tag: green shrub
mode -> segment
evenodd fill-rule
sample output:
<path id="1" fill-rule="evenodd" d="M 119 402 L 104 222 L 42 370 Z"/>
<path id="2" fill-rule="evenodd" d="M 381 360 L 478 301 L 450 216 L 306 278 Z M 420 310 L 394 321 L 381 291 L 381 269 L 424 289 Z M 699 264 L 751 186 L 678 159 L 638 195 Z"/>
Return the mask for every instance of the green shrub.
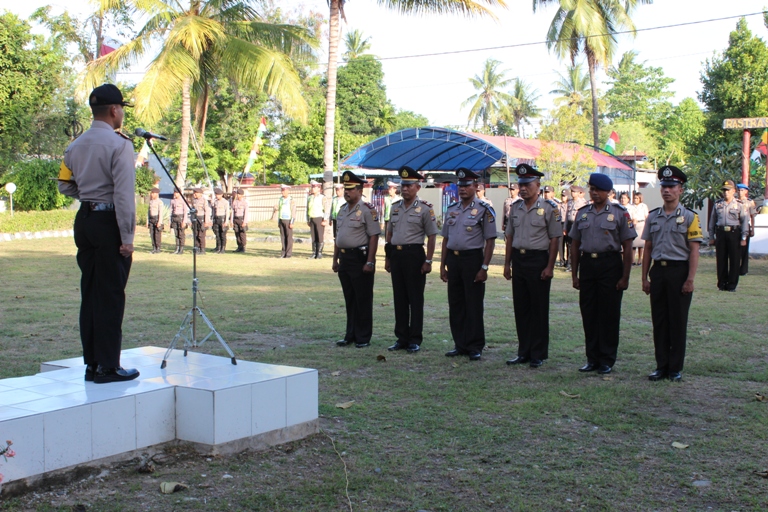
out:
<path id="1" fill-rule="evenodd" d="M 0 233 L 30 232 L 60 230 L 72 229 L 76 212 L 75 210 L 50 210 L 52 211 L 30 212 L 14 212 L 13 218 L 8 210 L 0 214 Z"/>
<path id="2" fill-rule="evenodd" d="M 59 170 L 60 162 L 45 160 L 35 159 L 14 163 L 10 171 L 3 175 L 0 185 L 4 186 L 7 182 L 13 182 L 17 188 L 13 196 L 14 210 L 28 211 L 33 210 L 53 210 L 68 206 L 72 203 L 72 199 L 59 193 L 56 180 Z"/>

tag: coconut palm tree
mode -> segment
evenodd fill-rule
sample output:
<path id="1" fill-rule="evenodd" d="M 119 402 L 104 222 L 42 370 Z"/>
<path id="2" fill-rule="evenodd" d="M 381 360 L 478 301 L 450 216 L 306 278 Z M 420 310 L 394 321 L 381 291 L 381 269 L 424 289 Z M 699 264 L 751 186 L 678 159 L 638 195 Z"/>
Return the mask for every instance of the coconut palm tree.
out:
<path id="1" fill-rule="evenodd" d="M 582 111 L 590 111 L 586 104 L 587 99 L 590 95 L 590 87 L 589 76 L 585 74 L 581 63 L 573 65 L 567 65 L 565 74 L 558 72 L 559 78 L 553 83 L 554 89 L 550 91 L 550 94 L 557 94 L 561 96 L 554 100 L 556 104 L 566 103 L 570 106 L 577 106 Z"/>
<path id="2" fill-rule="evenodd" d="M 553 4 L 558 5 L 547 35 L 547 44 L 550 51 L 554 50 L 560 59 L 570 58 L 572 64 L 582 52 L 586 55 L 591 86 L 593 137 L 595 146 L 599 145 L 599 136 L 596 73 L 598 66 L 609 67 L 617 47 L 616 35 L 619 30 L 628 30 L 634 33 L 635 28 L 630 15 L 638 4 L 651 4 L 653 0 L 533 0 L 533 10 Z"/>
<path id="3" fill-rule="evenodd" d="M 510 117 L 508 107 L 512 100 L 512 96 L 502 91 L 513 81 L 505 78 L 506 70 L 498 70 L 502 62 L 489 58 L 484 63 L 482 72 L 469 80 L 478 92 L 465 100 L 462 104 L 462 109 L 470 105 L 467 127 L 471 124 L 476 129 L 479 121 L 482 130 L 487 130 L 500 119 Z"/>
<path id="4" fill-rule="evenodd" d="M 513 89 L 510 94 L 510 100 L 507 106 L 508 114 L 508 121 L 514 125 L 519 137 L 524 137 L 523 128 L 523 123 L 528 122 L 531 118 L 535 118 L 540 115 L 541 109 L 534 104 L 540 97 L 537 89 L 531 89 L 531 85 L 517 77 L 514 81 Z"/>
<path id="5" fill-rule="evenodd" d="M 99 0 L 102 9 L 125 6 L 135 15 L 147 20 L 134 39 L 115 51 L 90 63 L 86 80 L 92 85 L 108 72 L 113 72 L 137 61 L 153 48 L 154 43 L 161 42 L 160 50 L 135 89 L 135 112 L 138 118 L 150 124 L 156 123 L 181 93 L 182 99 L 182 122 L 179 164 L 176 181 L 183 186 L 186 175 L 191 119 L 192 100 L 196 102 L 198 131 L 204 133 L 211 84 L 218 78 L 230 79 L 239 86 L 263 91 L 277 100 L 287 115 L 302 120 L 306 118 L 308 108 L 303 98 L 300 78 L 294 65 L 295 61 L 312 58 L 315 43 L 306 29 L 291 25 L 265 22 L 255 9 L 256 0 L 190 0 L 186 2 L 157 0 Z"/>
<path id="6" fill-rule="evenodd" d="M 333 175 L 336 96 L 336 85 L 339 54 L 340 28 L 340 21 L 343 16 L 346 21 L 343 11 L 345 0 L 327 0 L 330 8 L 329 31 L 329 43 L 327 77 L 326 106 L 323 161 L 324 171 L 324 180 L 329 183 L 333 180 Z M 480 16 L 494 16 L 486 6 L 497 6 L 506 7 L 504 0 L 377 0 L 378 4 L 400 12 L 404 14 L 461 14 L 469 17 Z"/>
<path id="7" fill-rule="evenodd" d="M 370 38 L 364 38 L 363 32 L 359 30 L 352 30 L 345 35 L 344 42 L 346 47 L 346 51 L 343 56 L 344 60 L 348 61 L 366 54 L 371 47 Z"/>

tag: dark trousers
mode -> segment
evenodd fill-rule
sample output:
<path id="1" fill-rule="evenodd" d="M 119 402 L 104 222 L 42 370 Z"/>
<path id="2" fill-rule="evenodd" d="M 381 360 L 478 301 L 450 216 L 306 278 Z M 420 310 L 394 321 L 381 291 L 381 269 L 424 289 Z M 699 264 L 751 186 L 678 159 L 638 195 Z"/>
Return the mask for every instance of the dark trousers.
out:
<path id="1" fill-rule="evenodd" d="M 572 240 L 568 233 L 570 233 L 572 227 L 575 221 L 567 221 L 565 224 L 565 234 L 562 242 L 564 247 L 565 261 L 566 266 L 570 266 L 571 262 L 571 244 Z"/>
<path id="2" fill-rule="evenodd" d="M 485 283 L 474 282 L 483 262 L 483 252 L 481 248 L 473 251 L 462 251 L 460 256 L 449 250 L 446 259 L 448 278 L 447 289 L 448 295 L 450 328 L 456 349 L 462 353 L 481 352 L 485 346 L 484 323 L 483 319 L 484 311 L 484 305 Z"/>
<path id="3" fill-rule="evenodd" d="M 518 250 L 514 250 L 512 257 L 512 283 L 514 312 L 518 339 L 518 356 L 533 359 L 546 360 L 548 356 L 549 334 L 549 309 L 551 280 L 541 280 L 541 274 L 548 262 L 548 251 L 528 251 L 522 255 Z"/>
<path id="4" fill-rule="evenodd" d="M 331 219 L 332 229 L 334 239 L 334 241 L 337 235 L 337 223 L 336 219 Z"/>
<path id="5" fill-rule="evenodd" d="M 194 240 L 194 245 L 200 252 L 204 251 L 206 246 L 205 233 L 207 228 L 204 225 L 204 220 L 202 217 L 198 217 L 196 221 L 192 223 L 193 228 Z"/>
<path id="6" fill-rule="evenodd" d="M 372 335 L 372 321 L 374 273 L 363 273 L 363 268 L 367 260 L 367 253 L 357 250 L 348 251 L 340 254 L 338 275 L 344 295 L 346 310 L 346 329 L 344 340 L 358 344 L 369 343 Z"/>
<path id="7" fill-rule="evenodd" d="M 324 233 L 326 227 L 322 226 L 323 217 L 316 217 L 310 219 L 310 230 L 311 240 L 313 247 L 317 244 L 324 244 Z"/>
<path id="8" fill-rule="evenodd" d="M 740 262 L 739 275 L 746 275 L 748 272 L 749 257 L 749 253 L 750 237 L 746 238 L 746 246 L 740 246 Z"/>
<path id="9" fill-rule="evenodd" d="M 183 248 L 185 244 L 185 239 L 186 237 L 184 225 L 184 217 L 181 215 L 173 215 L 171 218 L 171 228 L 174 232 L 176 243 L 179 248 Z"/>
<path id="10" fill-rule="evenodd" d="M 290 226 L 290 219 L 280 219 L 278 223 L 280 231 L 282 244 L 281 257 L 292 257 L 293 240 L 293 230 Z"/>
<path id="11" fill-rule="evenodd" d="M 133 258 L 125 258 L 119 254 L 119 248 L 122 242 L 114 212 L 90 212 L 90 203 L 84 202 L 76 216 L 74 226 L 74 238 L 77 248 L 77 263 L 81 270 L 81 291 L 80 330 L 84 362 L 88 365 L 100 365 L 106 368 L 115 368 L 120 366 L 120 356 L 122 336 L 122 324 L 125 306 L 125 290 Z"/>
<path id="12" fill-rule="evenodd" d="M 411 344 L 421 345 L 423 339 L 424 293 L 426 281 L 426 274 L 422 274 L 421 269 L 426 258 L 423 246 L 403 246 L 402 250 L 393 250 L 390 254 L 390 265 L 393 293 L 395 316 L 395 325 L 394 332 L 398 344 L 405 347 Z"/>
<path id="13" fill-rule="evenodd" d="M 569 260 L 570 256 L 570 243 L 566 242 L 566 238 L 564 235 L 559 242 L 559 260 L 562 265 L 565 266 Z M 563 222 L 562 227 L 565 231 L 565 225 Z"/>
<path id="14" fill-rule="evenodd" d="M 723 290 L 735 290 L 738 284 L 739 277 L 741 250 L 740 244 L 741 236 L 741 230 L 732 228 L 727 233 L 722 227 L 718 227 L 717 230 L 715 246 L 716 254 L 717 284 L 718 289 Z"/>
<path id="15" fill-rule="evenodd" d="M 689 266 L 687 261 L 679 265 L 664 266 L 655 262 L 649 273 L 651 284 L 650 296 L 655 354 L 658 370 L 672 373 L 682 371 L 685 357 L 688 314 L 693 295 L 681 293 L 683 285 L 688 276 Z"/>
<path id="16" fill-rule="evenodd" d="M 228 229 L 224 224 L 226 220 L 224 217 L 216 217 L 213 221 L 213 231 L 216 241 L 216 250 L 223 252 L 226 248 L 226 237 Z"/>
<path id="17" fill-rule="evenodd" d="M 613 366 L 616 360 L 619 339 L 621 304 L 623 292 L 616 289 L 616 285 L 623 275 L 623 263 L 621 253 L 616 252 L 594 260 L 589 254 L 583 254 L 580 260 L 579 275 L 580 290 L 579 301 L 583 324 L 587 362 L 595 364 Z"/>
<path id="18" fill-rule="evenodd" d="M 152 241 L 153 249 L 158 250 L 161 248 L 161 240 L 162 232 L 160 228 L 159 218 L 148 217 L 148 221 L 149 227 L 150 237 Z"/>
<path id="19" fill-rule="evenodd" d="M 233 227 L 236 240 L 238 248 L 238 250 L 244 251 L 246 247 L 247 238 L 244 223 L 244 218 L 239 218 L 235 217 L 233 220 Z"/>

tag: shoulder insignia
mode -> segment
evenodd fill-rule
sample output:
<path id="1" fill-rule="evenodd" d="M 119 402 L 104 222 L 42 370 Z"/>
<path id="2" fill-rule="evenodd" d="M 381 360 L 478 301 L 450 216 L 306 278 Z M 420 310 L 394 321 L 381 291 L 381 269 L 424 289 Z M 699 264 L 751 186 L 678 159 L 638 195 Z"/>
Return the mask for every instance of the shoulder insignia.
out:
<path id="1" fill-rule="evenodd" d="M 489 220 L 495 218 L 495 212 L 493 208 L 489 203 L 484 200 L 478 200 L 479 204 L 484 207 L 487 211 L 489 216 Z"/>
<path id="2" fill-rule="evenodd" d="M 422 200 L 419 201 L 424 205 L 429 208 L 433 208 L 433 204 L 429 202 Z"/>
<path id="3" fill-rule="evenodd" d="M 126 140 L 132 140 L 131 137 L 119 131 L 115 131 L 115 133 L 121 137 Z"/>
<path id="4" fill-rule="evenodd" d="M 624 211 L 627 211 L 627 208 L 624 206 L 618 203 L 614 203 L 617 207 Z"/>
<path id="5" fill-rule="evenodd" d="M 378 213 L 375 207 L 372 203 L 367 202 L 363 203 L 369 208 L 372 218 L 373 221 L 378 221 Z"/>
<path id="6" fill-rule="evenodd" d="M 458 205 L 460 203 L 457 201 L 455 202 L 453 202 L 449 204 L 447 208 L 451 208 Z"/>
<path id="7" fill-rule="evenodd" d="M 650 215 L 650 213 L 659 212 L 661 209 L 661 207 L 658 207 L 654 209 L 649 212 Z"/>
<path id="8" fill-rule="evenodd" d="M 553 200 L 551 200 L 549 199 L 544 201 L 554 208 L 559 209 L 559 205 Z"/>
<path id="9" fill-rule="evenodd" d="M 581 209 L 588 208 L 592 205 L 589 204 L 586 204 L 584 205 L 580 207 L 579 207 L 577 211 L 580 211 Z"/>

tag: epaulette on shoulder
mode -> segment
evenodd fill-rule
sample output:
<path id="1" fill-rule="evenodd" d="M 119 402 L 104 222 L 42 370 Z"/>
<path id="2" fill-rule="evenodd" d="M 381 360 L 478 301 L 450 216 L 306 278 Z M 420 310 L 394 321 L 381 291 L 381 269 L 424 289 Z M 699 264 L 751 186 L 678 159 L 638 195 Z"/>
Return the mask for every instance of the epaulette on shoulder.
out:
<path id="1" fill-rule="evenodd" d="M 715 201 L 715 204 L 724 202 L 725 200 L 724 198 L 720 198 Z"/>
<path id="2" fill-rule="evenodd" d="M 427 201 L 421 200 L 421 203 L 427 207 L 429 208 L 433 208 L 433 204 Z"/>
<path id="3" fill-rule="evenodd" d="M 614 203 L 617 207 L 624 211 L 627 211 L 627 208 L 619 203 Z"/>
<path id="4" fill-rule="evenodd" d="M 657 212 L 661 210 L 661 207 L 658 207 L 652 210 L 650 210 L 649 214 L 655 212 Z"/>
<path id="5" fill-rule="evenodd" d="M 559 209 L 559 205 L 553 200 L 549 199 L 544 200 L 554 208 Z"/>
<path id="6" fill-rule="evenodd" d="M 482 199 L 479 199 L 478 202 L 480 205 L 484 207 L 495 217 L 495 211 L 492 205 L 486 201 Z"/>
<path id="7" fill-rule="evenodd" d="M 686 210 L 692 213 L 696 214 L 698 213 L 694 210 L 683 205 L 685 210 Z"/>
<path id="8" fill-rule="evenodd" d="M 376 208 L 372 203 L 368 202 L 364 202 L 365 205 L 371 210 L 375 210 Z"/>
<path id="9" fill-rule="evenodd" d="M 587 208 L 591 206 L 588 202 L 587 204 L 584 205 L 577 209 L 579 210 L 576 211 L 580 211 L 582 209 Z"/>
<path id="10" fill-rule="evenodd" d="M 447 208 L 450 208 L 455 206 L 459 204 L 459 202 L 457 201 L 450 203 Z"/>
<path id="11" fill-rule="evenodd" d="M 131 140 L 131 137 L 119 131 L 115 131 L 115 133 L 121 137 L 126 140 Z"/>

